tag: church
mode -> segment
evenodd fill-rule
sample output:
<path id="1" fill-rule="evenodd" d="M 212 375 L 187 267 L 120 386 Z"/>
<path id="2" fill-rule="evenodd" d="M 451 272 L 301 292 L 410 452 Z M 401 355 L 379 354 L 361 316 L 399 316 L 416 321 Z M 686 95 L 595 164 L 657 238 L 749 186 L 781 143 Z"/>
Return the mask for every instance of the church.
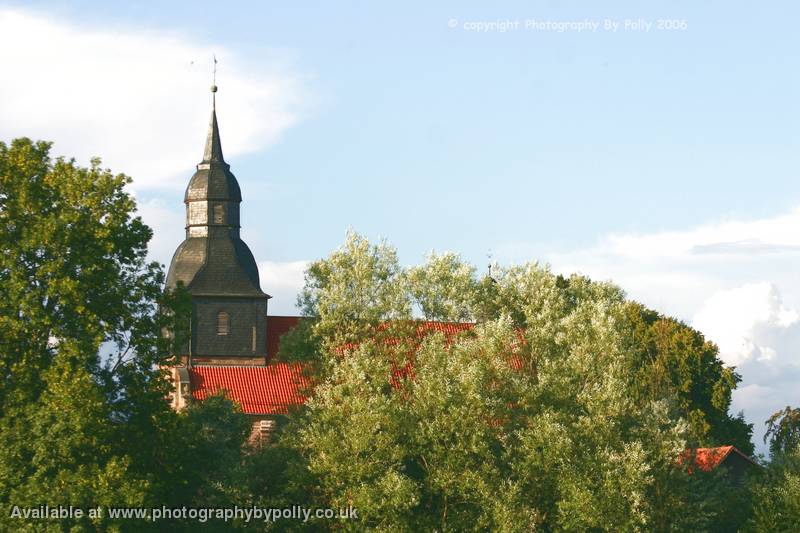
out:
<path id="1" fill-rule="evenodd" d="M 178 365 L 171 369 L 174 388 L 172 403 L 175 409 L 182 409 L 191 398 L 201 400 L 223 389 L 253 420 L 253 437 L 266 437 L 281 416 L 285 416 L 291 407 L 302 403 L 305 399 L 302 393 L 307 383 L 298 365 L 270 362 L 278 352 L 280 337 L 299 323 L 300 317 L 268 316 L 269 296 L 261 288 L 256 261 L 248 246 L 240 237 L 240 209 L 242 197 L 238 182 L 224 158 L 215 106 L 217 86 L 212 86 L 213 106 L 203 157 L 187 186 L 184 199 L 186 215 L 185 238 L 173 255 L 166 280 L 166 289 L 173 289 L 181 283 L 190 294 L 192 311 L 188 341 L 181 347 Z"/>
<path id="2" fill-rule="evenodd" d="M 280 337 L 296 326 L 303 317 L 268 315 L 269 296 L 261 288 L 256 261 L 248 246 L 240 237 L 241 190 L 229 164 L 224 159 L 215 106 L 216 86 L 212 86 L 213 105 L 203 158 L 187 186 L 184 199 L 186 214 L 186 237 L 174 253 L 167 275 L 166 286 L 170 290 L 182 283 L 191 295 L 192 309 L 189 337 L 185 346 L 181 347 L 179 361 L 170 371 L 173 382 L 172 407 L 181 410 L 193 399 L 200 401 L 223 390 L 253 421 L 251 440 L 266 441 L 281 419 L 306 400 L 305 394 L 309 384 L 299 365 L 272 361 L 280 350 Z M 701 448 L 687 452 L 700 470 L 711 471 L 722 465 L 731 468 L 735 473 L 759 467 L 754 461 L 732 446 Z M 435 330 L 449 336 L 472 327 L 471 323 L 419 322 L 416 334 L 423 335 Z"/>

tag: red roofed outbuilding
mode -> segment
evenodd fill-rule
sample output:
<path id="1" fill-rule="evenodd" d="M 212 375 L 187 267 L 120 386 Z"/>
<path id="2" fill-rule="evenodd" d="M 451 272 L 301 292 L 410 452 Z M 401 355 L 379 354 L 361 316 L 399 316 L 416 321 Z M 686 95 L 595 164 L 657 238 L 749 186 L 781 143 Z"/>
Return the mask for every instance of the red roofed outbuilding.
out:
<path id="1" fill-rule="evenodd" d="M 692 464 L 689 468 L 690 473 L 695 467 L 702 472 L 711 472 L 721 467 L 726 468 L 735 479 L 740 479 L 749 471 L 761 468 L 761 466 L 735 447 L 731 445 L 726 446 L 703 448 L 698 448 L 684 452 L 679 461 L 681 463 L 686 460 L 691 460 Z"/>

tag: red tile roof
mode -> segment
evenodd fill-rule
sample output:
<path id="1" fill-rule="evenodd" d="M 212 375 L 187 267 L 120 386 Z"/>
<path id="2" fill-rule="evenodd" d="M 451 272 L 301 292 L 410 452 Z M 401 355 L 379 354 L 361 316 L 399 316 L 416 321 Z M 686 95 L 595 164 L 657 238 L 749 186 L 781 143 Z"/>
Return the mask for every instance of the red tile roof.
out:
<path id="1" fill-rule="evenodd" d="M 298 325 L 304 317 L 296 316 L 279 316 L 269 315 L 267 318 L 267 335 L 267 361 L 273 360 L 279 351 L 280 347 L 280 338 L 286 333 Z M 416 325 L 416 331 L 418 338 L 422 338 L 429 333 L 440 332 L 449 337 L 474 328 L 475 323 L 461 323 L 430 321 L 418 321 Z M 351 345 L 343 346 L 344 349 L 355 347 Z M 386 325 L 381 325 L 378 329 L 385 329 Z"/>
<path id="2" fill-rule="evenodd" d="M 202 400 L 220 390 L 226 390 L 231 398 L 239 403 L 246 414 L 287 414 L 290 407 L 303 404 L 307 398 L 303 393 L 308 385 L 308 381 L 303 375 L 299 364 L 276 363 L 265 366 L 195 366 L 189 370 L 192 395 L 196 400 Z"/>
<path id="3" fill-rule="evenodd" d="M 294 316 L 278 316 L 268 315 L 266 322 L 267 354 L 267 360 L 273 360 L 279 351 L 280 345 L 280 337 L 289 331 L 299 324 L 299 321 L 304 317 Z"/>
<path id="4" fill-rule="evenodd" d="M 231 398 L 240 403 L 244 412 L 250 414 L 286 414 L 290 406 L 301 405 L 307 399 L 302 393 L 308 388 L 309 382 L 302 374 L 300 364 L 272 363 L 264 367 L 256 366 L 195 366 L 189 371 L 192 394 L 195 399 L 202 400 L 220 390 L 226 390 Z M 280 348 L 280 337 L 297 326 L 303 317 L 295 316 L 271 316 L 267 316 L 267 361 L 273 360 Z M 474 328 L 474 323 L 454 323 L 431 321 L 420 321 L 416 323 L 416 336 L 421 339 L 430 333 L 440 332 L 449 338 L 460 333 Z M 390 381 L 396 386 L 399 378 L 413 377 L 413 364 L 409 362 L 403 366 L 395 369 Z"/>
<path id="5" fill-rule="evenodd" d="M 417 335 L 421 337 L 430 332 L 440 332 L 448 336 L 454 335 L 474 328 L 475 324 L 471 323 L 438 322 L 438 321 L 420 321 L 417 326 Z"/>
<path id="6" fill-rule="evenodd" d="M 735 447 L 731 445 L 708 448 L 699 448 L 692 450 L 686 450 L 679 461 L 681 463 L 683 459 L 694 455 L 694 465 L 701 470 L 707 472 L 713 471 L 723 463 L 731 456 L 739 456 L 743 459 L 752 464 L 758 466 L 751 458 L 744 454 Z"/>
<path id="7" fill-rule="evenodd" d="M 718 467 L 734 448 L 732 445 L 713 448 L 699 448 L 695 450 L 695 459 L 694 461 L 698 468 L 704 471 L 711 471 Z"/>

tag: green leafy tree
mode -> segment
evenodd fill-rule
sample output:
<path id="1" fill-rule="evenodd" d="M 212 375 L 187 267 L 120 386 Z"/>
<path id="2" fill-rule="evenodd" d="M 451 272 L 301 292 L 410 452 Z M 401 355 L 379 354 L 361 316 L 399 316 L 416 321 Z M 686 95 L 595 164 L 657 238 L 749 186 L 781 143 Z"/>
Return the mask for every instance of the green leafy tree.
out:
<path id="1" fill-rule="evenodd" d="M 623 329 L 627 349 L 632 350 L 633 356 L 629 359 L 633 378 L 632 391 L 640 400 L 646 401 L 667 397 L 673 398 L 675 406 L 690 425 L 690 440 L 692 445 L 703 446 L 734 445 L 745 454 L 752 455 L 754 450 L 752 442 L 752 425 L 746 423 L 741 414 L 734 417 L 729 415 L 732 392 L 740 380 L 739 375 L 719 359 L 717 346 L 706 340 L 699 332 L 672 318 L 666 317 L 635 302 L 627 302 L 623 309 Z"/>
<path id="2" fill-rule="evenodd" d="M 786 408 L 775 413 L 766 421 L 767 430 L 764 436 L 764 441 L 769 443 L 770 451 L 773 456 L 779 455 L 787 451 L 800 447 L 800 408 L 792 408 L 788 406 Z"/>
<path id="3" fill-rule="evenodd" d="M 0 508 L 0 525 L 9 530 L 49 528 L 53 530 L 128 529 L 157 528 L 154 524 L 114 523 L 108 518 L 30 524 L 10 516 L 9 508 L 64 504 L 86 508 L 101 505 L 127 506 L 200 503 L 215 496 L 224 473 L 207 465 L 211 458 L 235 457 L 244 439 L 243 416 L 228 403 L 208 402 L 176 414 L 166 401 L 171 388 L 164 366 L 174 363 L 174 337 L 162 334 L 188 319 L 186 291 L 162 295 L 163 271 L 159 265 L 145 260 L 151 231 L 135 213 L 135 201 L 124 189 L 131 179 L 102 169 L 97 159 L 86 169 L 67 159 L 50 157 L 50 144 L 22 138 L 0 146 Z"/>
<path id="4" fill-rule="evenodd" d="M 766 422 L 767 429 L 764 440 L 769 443 L 771 459 L 763 475 L 753 481 L 752 487 L 753 501 L 753 515 L 748 524 L 748 530 L 758 532 L 787 532 L 800 530 L 800 409 L 787 407 L 773 414 Z"/>
<path id="5" fill-rule="evenodd" d="M 297 433 L 287 438 L 299 449 L 314 480 L 312 496 L 318 505 L 358 508 L 361 521 L 343 526 L 410 531 L 426 530 L 461 531 L 482 530 L 527 531 L 531 528 L 622 531 L 654 529 L 656 508 L 661 504 L 671 525 L 678 511 L 691 518 L 692 502 L 686 493 L 673 492 L 687 476 L 676 471 L 675 458 L 684 450 L 686 425 L 670 417 L 664 402 L 639 408 L 626 397 L 618 381 L 624 366 L 586 371 L 587 352 L 577 344 L 564 364 L 545 364 L 536 381 L 513 365 L 515 331 L 506 320 L 482 325 L 475 336 L 453 343 L 437 335 L 427 338 L 415 356 L 413 378 L 399 378 L 392 361 L 397 354 L 368 342 L 339 360 L 331 376 L 318 386 L 305 414 L 293 421 Z M 581 380 L 571 379 L 580 367 Z"/>
<path id="6" fill-rule="evenodd" d="M 763 476 L 753 483 L 753 516 L 748 524 L 748 530 L 761 533 L 774 532 L 791 532 L 800 530 L 800 446 L 795 446 L 782 451 L 773 457 Z"/>
<path id="7" fill-rule="evenodd" d="M 317 505 L 358 508 L 362 521 L 338 526 L 395 530 L 598 530 L 631 531 L 715 530 L 726 507 L 713 491 L 720 478 L 691 473 L 677 460 L 688 447 L 739 434 L 744 450 L 749 447 L 749 427 L 726 415 L 736 375 L 718 360 L 716 348 L 688 327 L 626 300 L 620 288 L 579 276 L 561 277 L 536 264 L 494 269 L 492 277 L 479 278 L 454 255 L 431 256 L 425 265 L 404 270 L 397 266 L 395 251 L 383 243 L 376 248 L 351 232 L 346 245 L 308 270 L 302 301 L 311 319 L 292 342 L 311 346 L 326 371 L 318 375 L 313 397 L 282 434 L 276 449 L 293 450 L 291 470 L 307 472 L 308 495 Z M 406 317 L 413 306 L 427 319 L 455 320 L 470 317 L 478 322 L 474 329 L 457 336 L 420 335 L 416 329 L 387 328 L 386 322 Z M 350 310 L 356 299 L 354 288 L 360 293 L 392 296 L 366 299 L 368 310 Z"/>
<path id="8" fill-rule="evenodd" d="M 99 506 L 143 506 L 150 491 L 149 480 L 131 472 L 131 457 L 118 453 L 115 444 L 116 433 L 109 421 L 110 409 L 103 392 L 91 375 L 72 360 L 60 359 L 41 376 L 48 384 L 37 400 L 15 411 L 12 417 L 3 418 L 3 428 L 0 432 L 0 490 L 5 504 L 0 522 L 6 530 L 39 530 L 43 525 L 54 531 L 73 528 L 77 531 L 123 525 L 111 523 L 108 518 L 92 520 L 87 514 L 79 520 L 56 522 L 43 521 L 26 523 L 10 516 L 14 506 L 22 508 L 35 508 L 46 504 L 52 507 L 73 506 L 86 510 Z"/>
<path id="9" fill-rule="evenodd" d="M 121 346 L 123 354 L 127 346 L 135 346 L 150 332 L 134 326 L 143 314 L 147 314 L 160 292 L 161 273 L 157 265 L 145 262 L 146 248 L 151 232 L 138 217 L 133 217 L 135 202 L 124 190 L 129 178 L 102 170 L 97 159 L 89 169 L 63 159 L 50 160 L 48 143 L 17 139 L 9 147 L 0 143 L 0 276 L 0 349 L 3 355 L 0 365 L 0 400 L 4 410 L 36 398 L 45 385 L 40 378 L 58 353 L 57 345 L 62 340 L 69 340 L 86 359 L 86 368 L 96 374 L 99 367 L 98 349 L 102 342 L 110 342 Z"/>
<path id="10" fill-rule="evenodd" d="M 479 288 L 474 267 L 464 261 L 456 254 L 451 253 L 437 254 L 431 253 L 423 265 L 410 268 L 405 273 L 407 280 L 408 292 L 415 309 L 427 320 L 458 322 L 470 321 L 476 319 L 474 306 Z"/>
<path id="11" fill-rule="evenodd" d="M 154 312 L 162 278 L 158 265 L 145 263 L 146 245 L 152 233 L 139 219 L 132 217 L 135 202 L 123 189 L 129 178 L 102 170 L 96 159 L 88 169 L 63 159 L 50 160 L 48 143 L 17 139 L 10 146 L 0 143 L 0 395 L 0 432 L 8 441 L 0 456 L 0 475 L 25 482 L 3 487 L 0 498 L 4 505 L 36 506 L 51 499 L 40 499 L 44 493 L 76 498 L 82 504 L 95 492 L 99 503 L 116 499 L 121 502 L 142 501 L 149 481 L 135 474 L 134 458 L 117 444 L 123 441 L 115 423 L 131 416 L 129 397 L 163 394 L 164 388 L 148 386 L 160 376 L 153 368 L 165 346 L 153 339 L 159 336 Z M 101 360 L 100 349 L 103 344 L 115 347 L 115 364 Z M 143 389 L 126 388 L 135 373 Z M 138 359 L 132 366 L 123 363 L 136 352 Z M 55 424 L 53 433 L 45 431 L 48 424 Z M 68 480 L 69 490 L 58 490 Z"/>
<path id="12" fill-rule="evenodd" d="M 342 247 L 332 253 L 329 258 L 312 263 L 307 269 L 305 286 L 298 298 L 298 306 L 305 316 L 314 318 L 313 335 L 322 341 L 327 349 L 358 342 L 380 333 L 379 325 L 391 321 L 402 321 L 411 318 L 411 308 L 401 281 L 403 273 L 397 259 L 396 251 L 384 241 L 374 246 L 354 231 L 349 231 Z"/>

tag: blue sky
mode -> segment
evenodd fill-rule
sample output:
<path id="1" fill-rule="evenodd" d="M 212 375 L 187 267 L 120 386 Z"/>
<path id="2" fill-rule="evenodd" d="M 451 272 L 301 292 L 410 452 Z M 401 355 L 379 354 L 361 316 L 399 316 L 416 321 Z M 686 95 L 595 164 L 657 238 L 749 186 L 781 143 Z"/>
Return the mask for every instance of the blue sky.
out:
<path id="1" fill-rule="evenodd" d="M 258 260 L 274 312 L 290 314 L 306 261 L 326 255 L 341 243 L 348 227 L 395 244 L 404 263 L 418 263 L 429 250 L 454 250 L 484 269 L 489 251 L 501 263 L 544 260 L 560 271 L 578 271 L 619 283 L 635 298 L 695 325 L 720 345 L 725 360 L 738 366 L 746 378 L 734 404 L 756 421 L 787 404 L 800 405 L 800 276 L 800 159 L 797 6 L 789 1 L 758 6 L 742 2 L 591 2 L 417 3 L 317 2 L 291 6 L 265 2 L 31 2 L 0 2 L 0 46 L 7 52 L 0 78 L 0 139 L 23 135 L 55 140 L 55 152 L 78 156 L 80 162 L 99 154 L 112 169 L 131 174 L 144 217 L 156 230 L 152 255 L 165 264 L 182 237 L 182 191 L 200 157 L 208 114 L 211 52 L 219 56 L 218 105 L 223 147 L 243 190 L 243 234 Z M 597 30 L 542 28 L 546 24 L 597 23 Z M 677 29 L 658 29 L 659 20 L 673 21 Z M 625 27 L 626 22 L 652 24 L 650 28 Z M 606 30 L 607 20 L 619 24 L 617 31 Z"/>
<path id="2" fill-rule="evenodd" d="M 182 33 L 192 40 L 224 46 L 256 60 L 265 48 L 286 52 L 298 73 L 311 78 L 308 86 L 317 102 L 313 112 L 283 136 L 279 144 L 231 161 L 246 190 L 245 227 L 264 227 L 266 252 L 276 261 L 321 255 L 339 243 L 348 224 L 368 234 L 388 236 L 410 262 L 431 248 L 456 250 L 481 263 L 498 241 L 530 241 L 548 247 L 590 243 L 605 232 L 681 228 L 726 216 L 753 217 L 791 208 L 799 198 L 794 175 L 798 165 L 798 44 L 789 4 L 762 11 L 725 2 L 669 2 L 599 6 L 587 3 L 527 2 L 486 5 L 459 3 L 389 7 L 366 2 L 312 3 L 300 8 L 261 2 L 143 2 L 128 6 L 110 2 L 28 3 L 82 24 L 113 25 Z M 526 30 L 478 33 L 461 28 L 466 22 L 511 20 L 594 21 L 684 19 L 687 30 L 564 32 Z M 220 100 L 236 98 L 225 86 L 224 55 L 219 75 Z M 185 176 L 174 176 L 179 183 L 188 179 L 194 161 L 187 161 Z M 225 136 L 226 116 L 219 116 Z"/>

